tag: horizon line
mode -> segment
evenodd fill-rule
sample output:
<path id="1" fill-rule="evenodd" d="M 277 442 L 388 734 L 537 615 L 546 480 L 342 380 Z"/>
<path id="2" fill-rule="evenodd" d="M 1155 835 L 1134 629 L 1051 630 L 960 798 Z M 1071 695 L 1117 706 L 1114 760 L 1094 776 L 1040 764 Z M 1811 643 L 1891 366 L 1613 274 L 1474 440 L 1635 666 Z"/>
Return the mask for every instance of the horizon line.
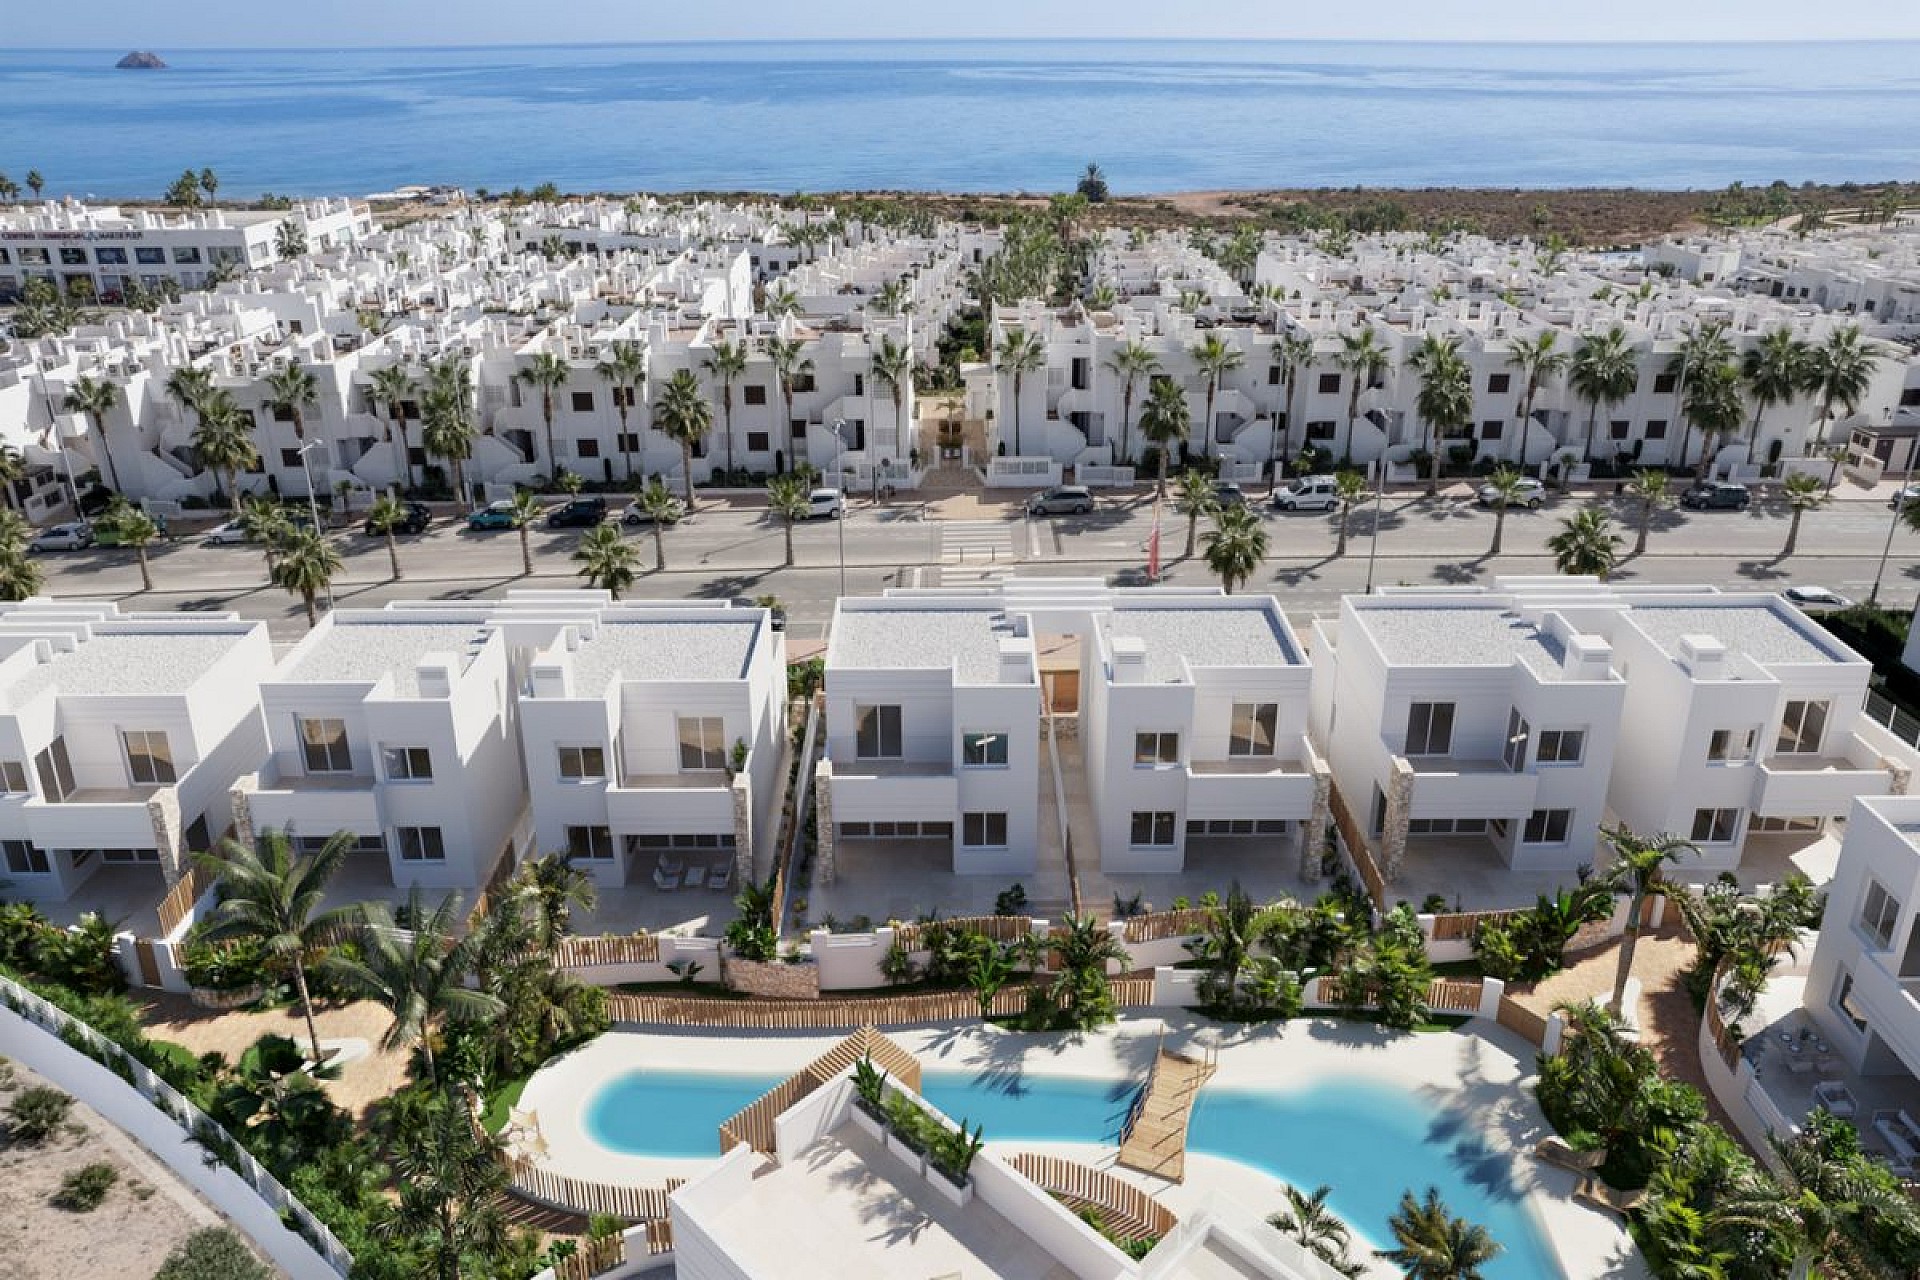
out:
<path id="1" fill-rule="evenodd" d="M 1681 37 L 1639 39 L 1461 38 L 1400 39 L 1357 36 L 1097 36 L 1036 35 L 1032 36 L 808 36 L 747 38 L 701 37 L 658 39 L 554 41 L 550 40 L 506 40 L 474 43 L 256 44 L 196 44 L 173 46 L 177 52 L 322 52 L 338 50 L 449 50 L 728 46 L 1028 44 L 1119 45 L 1123 44 L 1194 45 L 1218 44 L 1419 46 L 1462 47 L 1485 46 L 1534 47 L 1653 47 L 1672 46 L 1743 47 L 1920 44 L 1920 33 L 1908 35 L 1811 38 L 1790 36 L 1737 38 Z M 127 45 L 16 44 L 1 52 L 34 52 L 107 53 Z M 152 51 L 166 46 L 132 46 Z"/>

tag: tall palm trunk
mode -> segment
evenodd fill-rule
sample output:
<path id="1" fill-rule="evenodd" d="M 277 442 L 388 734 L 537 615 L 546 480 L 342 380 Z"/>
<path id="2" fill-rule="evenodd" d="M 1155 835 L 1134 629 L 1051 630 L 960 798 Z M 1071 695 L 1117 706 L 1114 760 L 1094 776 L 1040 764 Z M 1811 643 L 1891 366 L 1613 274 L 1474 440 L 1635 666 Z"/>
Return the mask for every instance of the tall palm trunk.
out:
<path id="1" fill-rule="evenodd" d="M 397 442 L 395 462 L 397 473 L 409 489 L 414 487 L 409 457 L 404 416 L 393 411 L 399 406 L 390 406 L 389 415 L 389 440 Z"/>
<path id="2" fill-rule="evenodd" d="M 1022 375 L 1016 371 L 1014 378 L 1014 397 L 1013 412 L 1014 422 L 1014 452 L 1016 456 L 1024 456 L 1021 444 L 1020 421 L 1020 404 L 1022 385 Z"/>
<path id="3" fill-rule="evenodd" d="M 1628 919 L 1623 935 L 1613 990 L 1608 1008 L 1617 1017 L 1621 1017 L 1627 981 L 1630 977 L 1647 894 L 1647 886 L 1635 884 Z"/>
<path id="4" fill-rule="evenodd" d="M 1765 405 L 1757 405 L 1751 422 L 1747 440 L 1746 461 L 1748 465 L 1752 464 L 1757 443 L 1757 436 L 1764 411 Z"/>
<path id="5" fill-rule="evenodd" d="M 1645 554 L 1648 541 L 1653 510 L 1653 503 L 1646 499 L 1642 504 L 1635 545 L 1633 554 L 1637 557 Z"/>
<path id="6" fill-rule="evenodd" d="M 227 487 L 231 513 L 237 516 L 241 510 L 237 479 L 238 473 L 236 468 L 230 467 L 226 469 Z"/>
<path id="7" fill-rule="evenodd" d="M 660 522 L 655 520 L 653 530 L 656 553 L 655 572 L 664 571 L 666 567 L 664 552 L 663 532 Z M 791 554 L 789 550 L 789 564 L 791 564 Z"/>
<path id="8" fill-rule="evenodd" d="M 1133 397 L 1133 384 L 1131 380 L 1126 383 L 1123 394 L 1121 465 L 1125 465 L 1131 463 L 1131 408 Z"/>
<path id="9" fill-rule="evenodd" d="M 117 469 L 111 456 L 111 443 L 107 435 L 102 414 L 92 414 L 92 419 L 94 430 L 100 441 L 102 459 L 105 463 L 110 485 L 116 492 L 120 491 L 120 484 L 117 477 Z"/>
<path id="10" fill-rule="evenodd" d="M 318 1064 L 322 1059 L 322 1052 L 318 1036 L 307 979 L 302 959 L 297 954 L 293 957 L 292 964 L 297 994 L 308 1033 L 313 1061 Z"/>
<path id="11" fill-rule="evenodd" d="M 688 513 L 692 513 L 695 507 L 692 468 L 693 457 L 691 444 L 683 441 L 681 445 L 683 461 L 683 483 L 685 503 Z"/>
<path id="12" fill-rule="evenodd" d="M 785 553 L 785 566 L 790 568 L 794 565 L 793 528 L 793 522 L 791 518 L 785 518 L 784 523 Z"/>
<path id="13" fill-rule="evenodd" d="M 532 576 L 533 570 L 530 552 L 530 544 L 527 524 L 523 520 L 518 527 L 519 537 L 523 563 L 523 576 Z"/>
<path id="14" fill-rule="evenodd" d="M 1343 504 L 1341 509 L 1338 530 L 1337 544 L 1334 558 L 1344 557 L 1347 550 L 1350 509 L 1347 505 Z"/>
<path id="15" fill-rule="evenodd" d="M 633 479 L 632 456 L 628 444 L 631 438 L 629 430 L 629 406 L 623 394 L 616 388 L 616 395 L 620 395 L 619 406 L 620 442 L 623 465 L 624 478 L 629 481 Z"/>
<path id="16" fill-rule="evenodd" d="M 1203 423 L 1203 440 L 1202 457 L 1211 457 L 1214 409 L 1218 381 L 1217 376 L 1209 381 L 1208 391 L 1206 402 L 1205 419 Z"/>
<path id="17" fill-rule="evenodd" d="M 1528 380 L 1520 409 L 1518 428 L 1518 460 L 1524 464 L 1526 439 L 1532 419 L 1532 410 L 1537 392 L 1537 375 L 1531 375 Z"/>
<path id="18" fill-rule="evenodd" d="M 1356 372 L 1353 376 L 1355 381 L 1350 395 L 1347 432 L 1344 452 L 1339 457 L 1350 459 L 1357 418 L 1357 404 L 1362 388 L 1360 374 Z"/>
<path id="19" fill-rule="evenodd" d="M 1804 508 L 1796 507 L 1792 509 L 1789 533 L 1780 558 L 1784 559 L 1793 555 L 1797 546 L 1797 540 Z"/>
<path id="20" fill-rule="evenodd" d="M 793 392 L 789 382 L 782 379 L 782 391 L 785 408 L 782 433 L 785 441 L 785 450 L 783 456 L 783 464 L 786 469 L 793 469 L 797 464 L 794 447 L 795 439 L 792 428 L 793 416 Z"/>
<path id="21" fill-rule="evenodd" d="M 397 555 L 397 543 L 393 529 L 390 524 L 385 531 L 385 540 L 390 560 L 391 578 L 395 581 L 401 580 L 403 575 Z"/>
<path id="22" fill-rule="evenodd" d="M 542 403 L 545 437 L 550 475 L 557 479 L 560 468 L 560 461 L 556 452 L 553 431 L 553 402 L 551 390 L 543 391 Z"/>
<path id="23" fill-rule="evenodd" d="M 1496 523 L 1489 552 L 1489 557 L 1496 557 L 1501 554 L 1505 518 L 1507 514 L 1507 505 L 1504 501 L 1496 505 Z"/>
<path id="24" fill-rule="evenodd" d="M 306 590 L 302 592 L 305 613 L 310 629 L 314 628 L 317 624 L 316 593 L 310 590 Z"/>
<path id="25" fill-rule="evenodd" d="M 136 553 L 142 581 L 144 592 L 151 592 L 153 588 L 146 544 L 142 543 L 136 546 Z"/>
<path id="26" fill-rule="evenodd" d="M 732 406 L 731 387 L 729 382 L 723 395 L 723 415 L 727 469 L 731 473 L 734 469 L 734 452 L 732 422 Z"/>

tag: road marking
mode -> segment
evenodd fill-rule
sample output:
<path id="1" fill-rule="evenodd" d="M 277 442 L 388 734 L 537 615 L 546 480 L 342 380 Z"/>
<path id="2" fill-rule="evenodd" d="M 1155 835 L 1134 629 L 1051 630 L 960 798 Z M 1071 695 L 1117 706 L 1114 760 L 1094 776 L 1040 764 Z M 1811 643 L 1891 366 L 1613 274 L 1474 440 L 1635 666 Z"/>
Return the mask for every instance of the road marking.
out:
<path id="1" fill-rule="evenodd" d="M 939 524 L 939 558 L 943 565 L 970 565 L 984 561 L 990 564 L 1007 564 L 1017 560 L 1009 525 L 1003 521 L 976 520 L 943 522 Z"/>

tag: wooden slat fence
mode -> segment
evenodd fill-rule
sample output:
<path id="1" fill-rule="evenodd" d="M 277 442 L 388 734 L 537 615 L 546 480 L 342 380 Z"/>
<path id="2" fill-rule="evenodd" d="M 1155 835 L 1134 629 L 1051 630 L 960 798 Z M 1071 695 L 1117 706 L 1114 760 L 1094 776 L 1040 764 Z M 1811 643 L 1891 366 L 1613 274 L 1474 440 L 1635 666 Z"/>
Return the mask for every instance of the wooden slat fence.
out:
<path id="1" fill-rule="evenodd" d="M 1436 979 L 1430 985 L 1427 997 L 1428 1008 L 1437 1013 L 1461 1013 L 1476 1014 L 1480 1008 L 1482 985 L 1478 980 L 1468 981 Z"/>
<path id="2" fill-rule="evenodd" d="M 648 1221 L 646 1241 L 648 1256 L 657 1256 L 673 1252 L 674 1247 L 672 1221 L 670 1217 Z"/>
<path id="3" fill-rule="evenodd" d="M 1359 873 L 1362 883 L 1378 909 L 1387 910 L 1386 880 L 1375 860 L 1364 830 L 1354 817 L 1341 790 L 1336 786 L 1331 788 L 1330 807 L 1337 828 Z"/>
<path id="4" fill-rule="evenodd" d="M 193 863 L 168 892 L 158 906 L 159 936 L 164 938 L 170 935 L 185 918 L 193 905 L 212 884 L 214 878 L 198 865 Z"/>
<path id="5" fill-rule="evenodd" d="M 978 933 L 995 942 L 1006 943 L 1020 940 L 1032 932 L 1032 920 L 1023 916 L 991 916 L 961 917 L 933 922 L 918 922 L 901 924 L 895 928 L 894 942 L 909 951 L 925 950 L 928 946 L 926 938 L 929 930 L 946 929 Z"/>
<path id="6" fill-rule="evenodd" d="M 1108 1173 L 1059 1157 L 1024 1152 L 1013 1155 L 1007 1163 L 1017 1172 L 1074 1208 L 1097 1208 L 1108 1231 L 1126 1244 L 1166 1236 L 1178 1224 L 1175 1215 L 1141 1188 Z"/>
<path id="7" fill-rule="evenodd" d="M 775 1150 L 775 1118 L 855 1064 L 860 1059 L 870 1057 L 874 1065 L 895 1081 L 917 1093 L 921 1084 L 921 1065 L 916 1057 L 869 1025 L 862 1028 L 721 1124 L 718 1137 L 722 1154 L 741 1144 L 768 1155 Z"/>
<path id="8" fill-rule="evenodd" d="M 630 935 L 575 936 L 561 939 L 554 956 L 554 966 L 565 969 L 610 965 L 659 963 L 660 947 L 658 936 L 643 933 Z"/>
<path id="9" fill-rule="evenodd" d="M 1524 908 L 1497 911 L 1437 914 L 1434 918 L 1432 937 L 1433 941 L 1471 941 L 1482 921 L 1501 920 L 1527 914 Z"/>
<path id="10" fill-rule="evenodd" d="M 1215 911 L 1210 908 L 1188 908 L 1135 916 L 1125 921 L 1124 941 L 1131 944 L 1206 933 Z"/>
<path id="11" fill-rule="evenodd" d="M 602 1238 L 582 1241 L 574 1253 L 558 1261 L 554 1266 L 555 1280 L 589 1280 L 624 1264 L 628 1260 L 624 1235 L 616 1234 Z"/>
<path id="12" fill-rule="evenodd" d="M 523 1156 L 509 1155 L 505 1161 L 513 1191 L 526 1198 L 584 1215 L 605 1214 L 631 1222 L 648 1221 L 667 1217 L 669 1196 L 683 1184 L 683 1179 L 669 1178 L 664 1187 L 643 1187 L 597 1183 L 560 1174 Z"/>
<path id="13" fill-rule="evenodd" d="M 614 1023 L 761 1030 L 853 1030 L 870 1025 L 878 1027 L 976 1019 L 981 1015 L 978 1001 L 970 991 L 947 991 L 904 996 L 839 1000 L 791 1001 L 750 999 L 734 1000 L 609 992 L 607 1009 Z M 1148 1007 L 1152 1002 L 1152 977 L 1118 977 L 1109 980 L 1115 1002 L 1122 1008 Z M 1023 1012 L 1030 983 L 1002 987 L 991 1005 L 990 1016 L 1003 1017 Z"/>
<path id="14" fill-rule="evenodd" d="M 1713 1044 L 1729 1071 L 1736 1070 L 1740 1055 L 1741 1042 L 1739 1038 L 1726 1023 L 1720 1009 L 1719 994 L 1728 963 L 1724 960 L 1713 976 L 1706 1002 L 1705 1019 Z"/>
<path id="15" fill-rule="evenodd" d="M 1496 1019 L 1499 1024 L 1516 1033 L 1536 1047 L 1544 1047 L 1547 1025 L 1546 1018 L 1525 1007 L 1511 997 L 1503 994 L 1498 1005 Z"/>

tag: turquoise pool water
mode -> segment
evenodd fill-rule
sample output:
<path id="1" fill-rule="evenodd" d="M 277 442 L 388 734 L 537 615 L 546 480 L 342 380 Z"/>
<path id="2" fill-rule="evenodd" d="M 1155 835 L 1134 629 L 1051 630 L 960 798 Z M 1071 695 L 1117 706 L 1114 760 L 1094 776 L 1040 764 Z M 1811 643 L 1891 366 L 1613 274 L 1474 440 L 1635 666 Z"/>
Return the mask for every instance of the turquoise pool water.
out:
<path id="1" fill-rule="evenodd" d="M 1207 1087 L 1200 1095 L 1189 1137 L 1189 1150 L 1233 1159 L 1303 1188 L 1331 1185 L 1330 1206 L 1357 1231 L 1375 1243 L 1387 1237 L 1386 1222 L 1404 1190 L 1437 1186 L 1452 1211 L 1485 1225 L 1506 1251 L 1485 1273 L 1490 1280 L 1539 1280 L 1563 1274 L 1525 1209 L 1511 1158 L 1488 1149 L 1475 1118 L 1459 1110 L 1438 1111 L 1402 1089 L 1343 1079 L 1296 1091 L 1260 1091 Z M 953 1118 L 981 1124 L 989 1141 L 1115 1143 L 1138 1087 L 1128 1082 L 991 1072 L 927 1072 L 922 1083 L 927 1099 Z M 722 1121 L 779 1082 L 775 1077 L 640 1070 L 608 1080 L 589 1101 L 584 1118 L 588 1136 L 609 1150 L 647 1156 L 709 1158 L 717 1154 L 716 1130 Z"/>

